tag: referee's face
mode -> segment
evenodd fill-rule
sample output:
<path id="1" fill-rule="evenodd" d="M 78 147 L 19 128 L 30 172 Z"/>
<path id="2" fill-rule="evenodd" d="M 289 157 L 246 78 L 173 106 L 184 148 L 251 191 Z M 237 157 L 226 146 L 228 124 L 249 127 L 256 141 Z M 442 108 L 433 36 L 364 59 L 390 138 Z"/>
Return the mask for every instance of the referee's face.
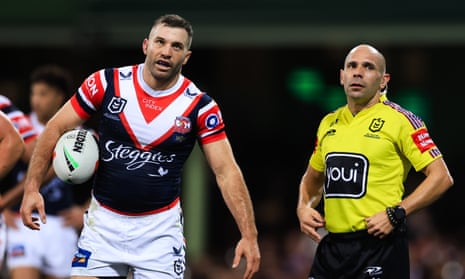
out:
<path id="1" fill-rule="evenodd" d="M 344 68 L 340 72 L 341 85 L 343 85 L 348 100 L 361 105 L 366 104 L 372 100 L 376 93 L 379 93 L 380 91 L 387 83 L 389 76 L 384 73 L 385 66 L 384 59 L 379 52 L 372 48 L 367 46 L 359 46 L 361 47 L 354 48 L 348 55 L 345 61 Z"/>

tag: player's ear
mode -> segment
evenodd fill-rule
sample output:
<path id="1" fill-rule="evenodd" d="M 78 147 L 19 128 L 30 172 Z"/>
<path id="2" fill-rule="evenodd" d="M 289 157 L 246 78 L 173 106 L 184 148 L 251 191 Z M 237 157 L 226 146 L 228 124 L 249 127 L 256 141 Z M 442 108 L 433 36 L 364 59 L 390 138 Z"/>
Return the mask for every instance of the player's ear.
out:
<path id="1" fill-rule="evenodd" d="M 344 70 L 342 69 L 340 69 L 340 85 L 344 85 L 343 78 Z"/>
<path id="2" fill-rule="evenodd" d="M 192 53 L 192 51 L 190 50 L 188 50 L 184 59 L 183 64 L 183 65 L 187 64 L 188 61 Z"/>
<path id="3" fill-rule="evenodd" d="M 144 55 L 147 55 L 148 41 L 148 40 L 146 37 L 143 41 L 142 46 L 142 48 Z"/>
<path id="4" fill-rule="evenodd" d="M 390 74 L 386 73 L 387 74 L 384 74 L 382 79 L 381 82 L 380 87 L 381 89 L 386 88 L 388 83 L 390 79 Z"/>

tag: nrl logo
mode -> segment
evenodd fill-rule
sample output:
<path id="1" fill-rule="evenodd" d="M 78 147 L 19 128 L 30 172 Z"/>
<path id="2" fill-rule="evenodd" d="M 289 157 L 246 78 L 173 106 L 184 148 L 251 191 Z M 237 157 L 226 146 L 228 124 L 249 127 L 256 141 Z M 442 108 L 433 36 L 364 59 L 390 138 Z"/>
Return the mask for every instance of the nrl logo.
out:
<path id="1" fill-rule="evenodd" d="M 125 106 L 127 102 L 125 99 L 118 97 L 113 97 L 108 106 L 108 109 L 110 113 L 114 114 L 121 113 L 124 109 Z"/>
<path id="2" fill-rule="evenodd" d="M 371 122 L 370 127 L 369 125 L 369 130 L 372 132 L 379 132 L 382 128 L 385 122 L 385 120 L 383 120 L 380 118 L 374 118 Z"/>

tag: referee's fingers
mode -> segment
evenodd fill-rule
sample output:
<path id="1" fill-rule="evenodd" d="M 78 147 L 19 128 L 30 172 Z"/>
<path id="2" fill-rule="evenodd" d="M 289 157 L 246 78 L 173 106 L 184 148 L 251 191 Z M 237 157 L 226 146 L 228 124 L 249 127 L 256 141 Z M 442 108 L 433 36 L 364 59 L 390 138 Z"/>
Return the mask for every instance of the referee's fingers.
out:
<path id="1" fill-rule="evenodd" d="M 306 234 L 313 240 L 316 242 L 319 242 L 321 239 L 321 237 L 319 233 L 318 233 L 316 228 L 312 226 L 306 225 L 308 226 L 303 226 L 301 227 L 301 231 Z"/>

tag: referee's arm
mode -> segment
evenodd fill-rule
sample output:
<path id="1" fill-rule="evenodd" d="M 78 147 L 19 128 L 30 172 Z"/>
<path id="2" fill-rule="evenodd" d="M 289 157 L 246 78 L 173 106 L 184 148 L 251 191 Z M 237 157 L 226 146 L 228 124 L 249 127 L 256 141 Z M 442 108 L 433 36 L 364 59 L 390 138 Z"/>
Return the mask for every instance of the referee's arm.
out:
<path id="1" fill-rule="evenodd" d="M 404 199 L 400 204 L 405 210 L 407 215 L 427 206 L 436 200 L 448 189 L 453 185 L 454 181 L 443 158 L 438 158 L 422 170 L 426 177 L 416 188 L 413 192 Z"/>
<path id="2" fill-rule="evenodd" d="M 322 193 L 324 181 L 324 173 L 316 170 L 309 164 L 306 171 L 303 176 L 300 183 L 297 210 L 297 214 L 300 224 L 301 231 L 310 236 L 314 241 L 318 242 L 321 240 L 321 236 L 317 233 L 317 229 L 324 227 L 325 223 L 324 219 L 318 211 L 314 209 L 319 203 L 322 197 Z"/>

